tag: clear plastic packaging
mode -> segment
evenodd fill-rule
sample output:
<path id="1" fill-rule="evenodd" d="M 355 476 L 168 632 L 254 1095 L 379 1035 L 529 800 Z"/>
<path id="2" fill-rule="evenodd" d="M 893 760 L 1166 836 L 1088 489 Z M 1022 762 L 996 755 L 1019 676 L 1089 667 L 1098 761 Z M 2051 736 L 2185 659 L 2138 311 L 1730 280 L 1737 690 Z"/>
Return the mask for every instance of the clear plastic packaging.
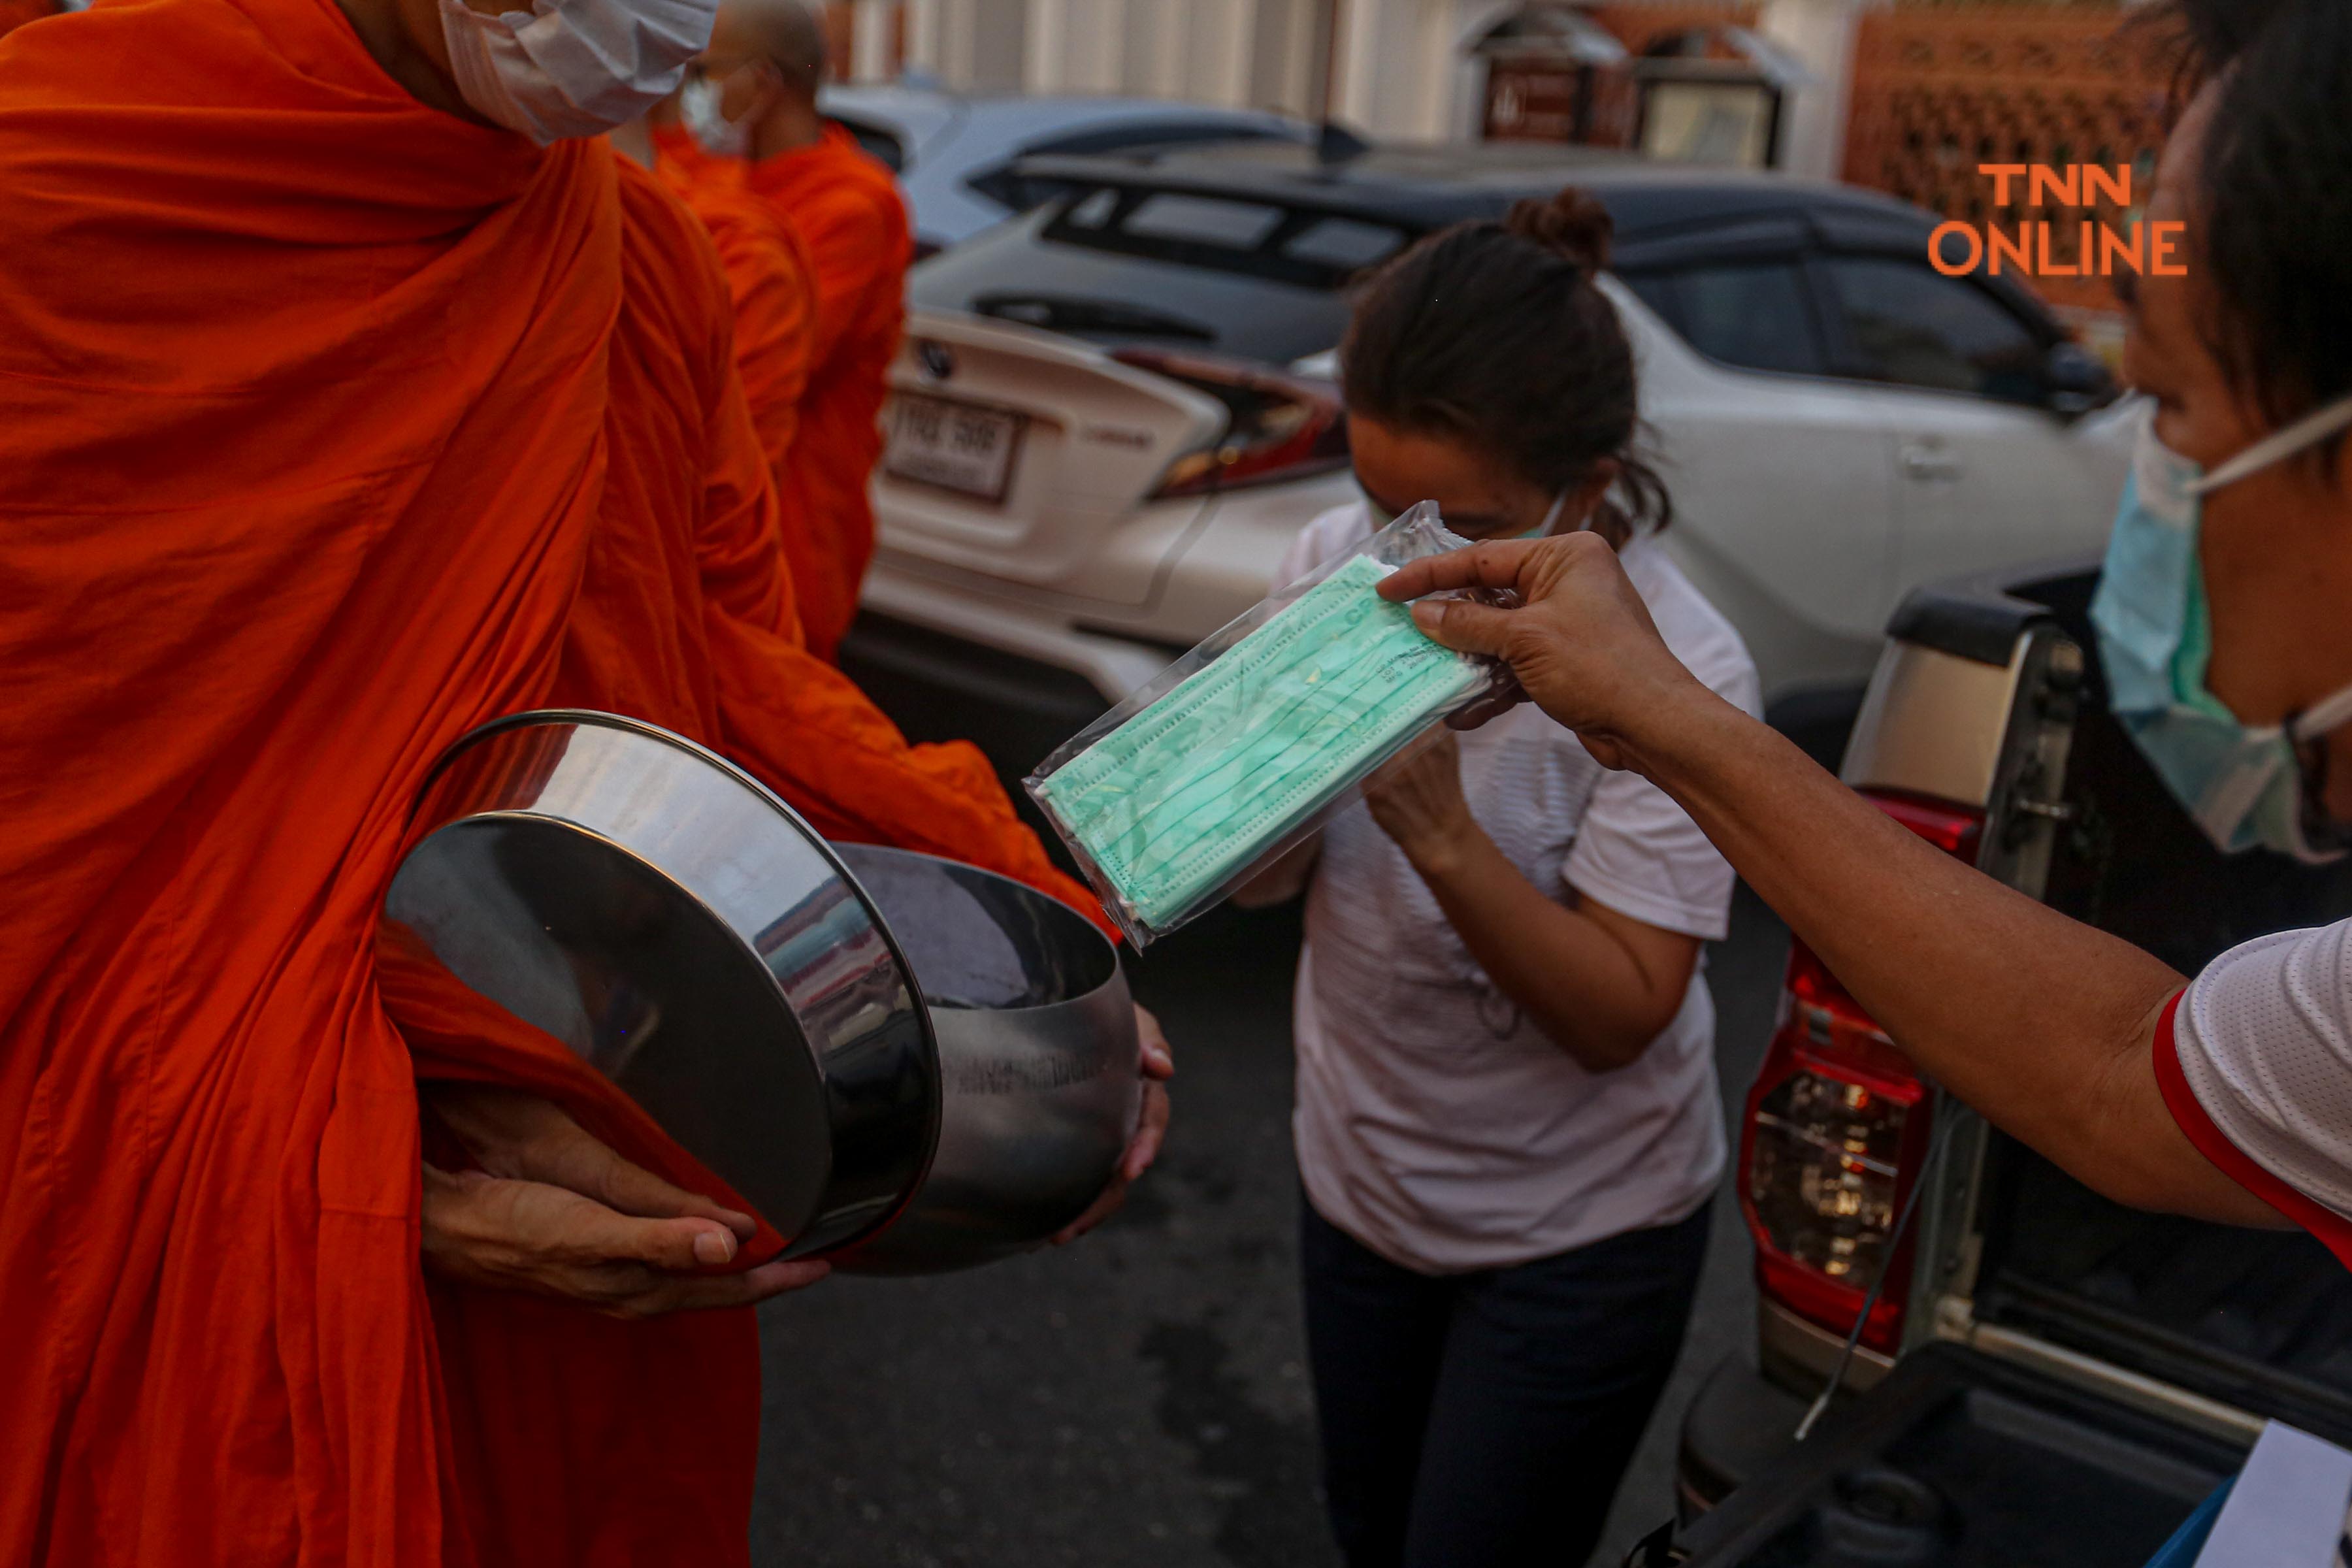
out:
<path id="1" fill-rule="evenodd" d="M 1421 502 L 1357 549 L 1279 590 L 1190 651 L 1050 754 L 1024 783 L 1129 938 L 1139 949 L 1213 907 L 1355 798 L 1367 776 L 1430 737 L 1444 720 L 1487 695 L 1498 684 L 1498 662 L 1454 653 L 1424 637 L 1404 606 L 1379 598 L 1377 582 L 1408 561 L 1469 546 L 1443 527 L 1435 504 Z"/>

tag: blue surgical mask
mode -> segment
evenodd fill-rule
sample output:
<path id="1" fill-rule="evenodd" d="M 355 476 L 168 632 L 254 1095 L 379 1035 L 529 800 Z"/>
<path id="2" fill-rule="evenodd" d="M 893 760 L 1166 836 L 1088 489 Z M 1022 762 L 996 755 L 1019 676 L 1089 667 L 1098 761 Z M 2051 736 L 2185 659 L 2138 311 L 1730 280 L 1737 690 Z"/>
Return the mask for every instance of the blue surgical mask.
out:
<path id="1" fill-rule="evenodd" d="M 2352 686 L 2324 699 L 2283 724 L 2247 726 L 2205 686 L 2212 635 L 2199 548 L 2201 499 L 2352 426 L 2352 397 L 2336 402 L 2259 441 L 2208 474 L 2159 442 L 2150 423 L 2142 428 L 2091 613 L 2116 714 L 2166 784 L 2215 846 L 2228 853 L 2262 846 L 2317 864 L 2343 855 L 2346 837 L 2327 823 L 2320 802 L 2306 797 L 2301 748 L 2352 719 Z"/>

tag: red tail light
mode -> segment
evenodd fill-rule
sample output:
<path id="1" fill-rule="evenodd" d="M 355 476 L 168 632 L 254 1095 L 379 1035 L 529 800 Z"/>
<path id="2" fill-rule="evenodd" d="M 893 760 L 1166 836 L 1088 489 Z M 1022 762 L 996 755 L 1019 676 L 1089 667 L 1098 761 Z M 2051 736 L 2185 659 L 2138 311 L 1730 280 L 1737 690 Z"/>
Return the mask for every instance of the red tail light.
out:
<path id="1" fill-rule="evenodd" d="M 1892 1354 L 1899 1346 L 1907 1298 L 1911 1235 L 1889 1252 L 1897 1216 L 1926 1161 L 1930 1122 L 1924 1085 L 1876 1024 L 1801 942 L 1791 946 L 1780 1024 L 1747 1101 L 1740 1164 L 1741 1206 L 1756 1244 L 1759 1292 L 1803 1318 L 1843 1336 L 1884 1269 L 1885 1281 L 1862 1335 L 1862 1344 Z M 1980 814 L 1903 797 L 1872 796 L 1874 804 L 1936 846 L 1973 864 L 1981 828 Z"/>
<path id="2" fill-rule="evenodd" d="M 1329 384 L 1283 374 L 1252 363 L 1157 350 L 1123 349 L 1112 355 L 1121 362 L 1163 375 L 1217 398 L 1230 412 L 1228 426 L 1213 445 L 1177 457 L 1160 479 L 1150 499 L 1206 494 L 1221 489 L 1309 475 L 1345 467 L 1349 459 L 1344 412 L 1335 389 Z"/>

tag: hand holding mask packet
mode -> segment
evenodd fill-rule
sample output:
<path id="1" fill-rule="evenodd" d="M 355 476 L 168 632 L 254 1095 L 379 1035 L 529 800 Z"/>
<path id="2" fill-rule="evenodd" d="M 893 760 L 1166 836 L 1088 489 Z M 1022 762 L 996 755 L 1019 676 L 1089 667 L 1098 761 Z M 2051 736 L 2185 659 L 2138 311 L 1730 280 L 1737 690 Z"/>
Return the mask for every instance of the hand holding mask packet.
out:
<path id="1" fill-rule="evenodd" d="M 1444 529 L 1435 504 L 1423 501 L 1373 535 L 1356 552 L 1280 590 L 1195 647 L 1049 755 L 1024 782 L 1117 921 L 1138 949 L 1210 909 L 1354 799 L 1367 776 L 1432 736 L 1445 719 L 1486 697 L 1501 679 L 1498 661 L 1454 653 L 1423 636 L 1406 606 L 1379 598 L 1376 584 L 1404 563 L 1470 544 Z"/>

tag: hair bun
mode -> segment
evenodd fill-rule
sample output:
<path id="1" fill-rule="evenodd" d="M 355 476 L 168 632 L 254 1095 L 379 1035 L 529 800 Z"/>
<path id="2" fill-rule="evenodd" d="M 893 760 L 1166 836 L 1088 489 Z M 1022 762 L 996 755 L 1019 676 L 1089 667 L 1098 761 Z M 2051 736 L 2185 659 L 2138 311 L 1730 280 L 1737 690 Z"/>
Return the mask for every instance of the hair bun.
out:
<path id="1" fill-rule="evenodd" d="M 1524 198 L 1512 205 L 1504 223 L 1507 232 L 1547 247 L 1586 271 L 1598 271 L 1608 264 L 1614 222 L 1600 200 L 1580 188 L 1568 185 L 1548 199 Z"/>

